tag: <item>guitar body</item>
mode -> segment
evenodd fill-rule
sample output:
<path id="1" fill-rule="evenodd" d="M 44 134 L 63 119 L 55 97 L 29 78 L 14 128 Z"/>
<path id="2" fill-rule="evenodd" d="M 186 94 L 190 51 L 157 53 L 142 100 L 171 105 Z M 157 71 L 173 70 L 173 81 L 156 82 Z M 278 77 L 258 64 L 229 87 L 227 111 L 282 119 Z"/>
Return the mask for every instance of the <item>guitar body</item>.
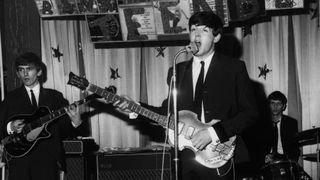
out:
<path id="1" fill-rule="evenodd" d="M 195 157 L 198 162 L 203 165 L 209 168 L 217 168 L 222 166 L 227 163 L 230 158 L 232 158 L 236 143 L 235 141 L 236 137 L 234 136 L 230 138 L 230 140 L 222 144 L 218 144 L 214 145 L 213 143 L 209 144 L 206 148 L 200 151 L 192 145 L 191 140 L 185 138 L 185 136 L 191 136 L 202 130 L 210 127 L 217 122 L 213 121 L 205 124 L 199 121 L 196 114 L 190 111 L 184 110 L 179 111 L 179 121 L 178 146 L 180 151 L 186 148 L 191 150 L 195 153 Z M 171 129 L 169 129 L 169 140 L 171 144 L 174 144 L 174 131 Z"/>
<path id="2" fill-rule="evenodd" d="M 18 158 L 23 156 L 30 152 L 31 150 L 40 139 L 45 139 L 50 137 L 51 135 L 47 130 L 47 125 L 51 122 L 66 114 L 66 109 L 67 107 L 63 107 L 54 111 L 50 111 L 48 107 L 39 107 L 37 111 L 31 115 L 21 115 L 15 116 L 9 119 L 9 121 L 19 120 L 17 119 L 24 120 L 25 125 L 20 133 L 15 133 L 10 135 L 6 137 L 1 141 L 7 153 L 13 157 Z M 98 98 L 96 94 L 90 95 L 85 98 L 75 102 L 68 107 L 76 106 L 86 103 L 92 99 Z"/>
<path id="3" fill-rule="evenodd" d="M 40 107 L 36 112 L 31 115 L 21 115 L 15 116 L 10 119 L 10 121 L 13 121 L 19 119 L 24 119 L 25 125 L 21 133 L 15 133 L 8 136 L 2 140 L 2 142 L 7 153 L 11 156 L 15 158 L 23 157 L 23 156 L 27 154 L 40 139 L 44 139 L 49 138 L 51 134 L 47 131 L 46 126 L 46 125 L 35 126 L 32 122 L 50 113 L 49 109 L 45 107 Z M 32 127 L 29 125 L 32 124 Z"/>

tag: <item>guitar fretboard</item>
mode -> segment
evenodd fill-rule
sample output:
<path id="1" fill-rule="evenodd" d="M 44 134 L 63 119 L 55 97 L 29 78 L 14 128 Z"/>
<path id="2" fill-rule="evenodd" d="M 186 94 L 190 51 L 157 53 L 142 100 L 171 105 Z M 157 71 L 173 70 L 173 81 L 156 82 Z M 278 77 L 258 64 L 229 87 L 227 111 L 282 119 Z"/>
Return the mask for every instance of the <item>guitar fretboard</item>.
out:
<path id="1" fill-rule="evenodd" d="M 59 109 L 54 111 L 49 114 L 45 116 L 43 116 L 35 120 L 23 127 L 23 131 L 25 135 L 34 129 L 43 125 L 47 124 L 56 119 L 66 114 L 66 112 L 65 108 L 70 107 L 76 104 L 76 105 L 80 105 L 87 102 L 88 101 L 85 97 L 85 99 L 80 100 L 70 105 Z"/>
<path id="2" fill-rule="evenodd" d="M 145 108 L 134 102 L 128 100 L 110 92 L 104 89 L 92 84 L 89 84 L 89 87 L 86 89 L 89 91 L 97 94 L 103 97 L 109 102 L 114 102 L 119 100 L 128 102 L 128 109 L 131 111 L 148 118 L 156 122 L 160 125 L 164 127 L 167 127 L 167 117 L 154 112 Z M 170 121 L 169 119 L 169 127 L 170 129 L 174 129 L 174 121 Z"/>

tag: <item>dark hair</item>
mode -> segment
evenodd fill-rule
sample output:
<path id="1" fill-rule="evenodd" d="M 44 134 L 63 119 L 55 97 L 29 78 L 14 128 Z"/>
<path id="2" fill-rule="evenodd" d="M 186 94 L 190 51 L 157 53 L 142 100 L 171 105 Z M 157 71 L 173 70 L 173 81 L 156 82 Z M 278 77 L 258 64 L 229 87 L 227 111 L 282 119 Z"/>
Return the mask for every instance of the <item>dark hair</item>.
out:
<path id="1" fill-rule="evenodd" d="M 15 67 L 18 72 L 18 67 L 22 65 L 33 65 L 35 66 L 37 71 L 43 70 L 41 76 L 38 77 L 39 81 L 41 84 L 45 82 L 46 82 L 47 78 L 47 70 L 45 65 L 42 61 L 40 57 L 36 54 L 32 52 L 27 52 L 23 54 L 22 54 L 18 57 L 15 60 Z"/>
<path id="2" fill-rule="evenodd" d="M 18 69 L 18 67 L 22 65 L 34 65 L 36 67 L 37 71 L 41 70 L 43 66 L 43 64 L 39 56 L 34 53 L 30 52 L 27 52 L 23 54 L 16 58 L 15 63 L 15 67 L 17 71 Z"/>
<path id="3" fill-rule="evenodd" d="M 189 30 L 190 30 L 192 25 L 201 26 L 199 25 L 204 25 L 208 27 L 213 29 L 213 35 L 215 36 L 222 32 L 223 26 L 223 24 L 219 16 L 215 14 L 211 11 L 204 11 L 200 12 L 197 12 L 190 17 L 189 22 Z"/>
<path id="4" fill-rule="evenodd" d="M 268 97 L 269 98 L 267 98 L 269 102 L 272 100 L 280 100 L 283 104 L 287 104 L 287 99 L 285 95 L 279 91 L 275 91 L 271 93 Z"/>

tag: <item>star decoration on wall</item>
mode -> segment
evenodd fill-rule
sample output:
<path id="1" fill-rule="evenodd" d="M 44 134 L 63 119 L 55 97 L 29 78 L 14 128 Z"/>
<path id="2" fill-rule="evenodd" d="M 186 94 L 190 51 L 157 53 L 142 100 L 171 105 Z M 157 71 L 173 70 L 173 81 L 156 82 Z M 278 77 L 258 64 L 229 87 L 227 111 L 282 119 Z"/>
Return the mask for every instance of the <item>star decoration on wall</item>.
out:
<path id="1" fill-rule="evenodd" d="M 258 77 L 259 78 L 262 76 L 265 80 L 267 75 L 267 74 L 272 71 L 273 70 L 271 70 L 267 68 L 267 64 L 266 64 L 262 67 L 259 66 L 258 68 L 260 71 L 260 73 Z"/>
<path id="2" fill-rule="evenodd" d="M 58 58 L 58 62 L 60 62 L 60 57 L 64 55 L 60 52 L 59 48 L 59 44 L 57 47 L 58 48 L 51 47 L 53 52 L 53 56 L 54 58 Z"/>
<path id="3" fill-rule="evenodd" d="M 155 56 L 157 57 L 161 55 L 163 58 L 164 56 L 164 50 L 167 48 L 165 47 L 156 47 L 158 48 L 154 48 L 158 51 L 158 54 Z"/>
<path id="4" fill-rule="evenodd" d="M 110 67 L 111 73 L 110 79 L 117 80 L 115 79 L 121 78 L 118 72 L 118 68 L 115 69 L 111 68 Z"/>
<path id="5" fill-rule="evenodd" d="M 309 10 L 311 14 L 311 19 L 319 18 L 319 3 L 316 3 L 312 8 L 312 6 L 311 4 Z"/>

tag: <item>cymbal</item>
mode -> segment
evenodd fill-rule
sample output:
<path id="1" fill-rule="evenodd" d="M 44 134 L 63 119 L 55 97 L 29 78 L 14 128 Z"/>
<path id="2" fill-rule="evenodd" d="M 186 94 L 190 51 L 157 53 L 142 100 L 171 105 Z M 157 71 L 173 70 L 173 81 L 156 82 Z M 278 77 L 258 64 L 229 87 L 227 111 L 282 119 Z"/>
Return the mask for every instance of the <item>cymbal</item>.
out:
<path id="1" fill-rule="evenodd" d="M 313 153 L 311 154 L 306 154 L 302 155 L 304 160 L 315 162 L 317 162 L 317 153 Z"/>
<path id="2" fill-rule="evenodd" d="M 301 146 L 306 145 L 310 145 L 319 143 L 320 139 L 320 128 L 313 128 L 315 129 L 311 129 L 303 131 L 298 133 L 298 137 L 299 145 Z"/>

